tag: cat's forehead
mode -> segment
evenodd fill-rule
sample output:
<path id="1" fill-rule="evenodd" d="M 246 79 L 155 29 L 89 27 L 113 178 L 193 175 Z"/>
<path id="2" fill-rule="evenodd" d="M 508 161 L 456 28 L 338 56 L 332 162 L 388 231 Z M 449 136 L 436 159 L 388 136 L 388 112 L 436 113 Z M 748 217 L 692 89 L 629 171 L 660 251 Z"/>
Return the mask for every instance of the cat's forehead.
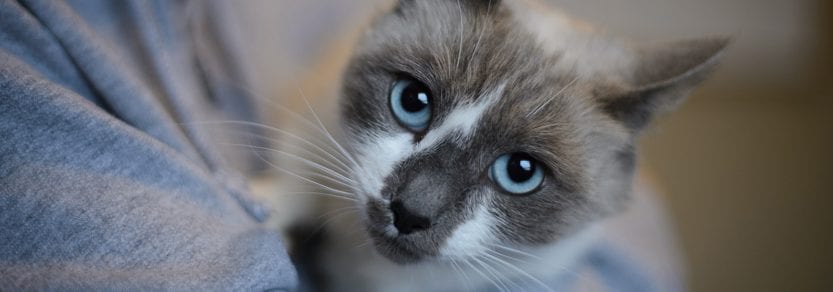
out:
<path id="1" fill-rule="evenodd" d="M 572 65 L 560 61 L 560 53 L 547 49 L 536 34 L 517 22 L 519 13 L 496 1 L 492 6 L 489 1 L 482 1 L 486 5 L 475 5 L 467 1 L 417 1 L 403 1 L 401 8 L 379 20 L 363 42 L 361 51 L 368 57 L 364 59 L 388 72 L 396 74 L 403 73 L 426 83 L 445 104 L 444 108 L 450 108 L 454 105 L 474 102 L 481 97 L 493 95 L 496 90 L 505 91 L 505 97 L 518 97 L 510 103 L 520 106 L 524 103 L 536 103 L 539 99 L 552 98 L 546 94 L 564 85 L 560 80 L 573 80 Z"/>
<path id="2" fill-rule="evenodd" d="M 470 4 L 453 1 L 409 1 L 407 5 L 421 5 L 425 7 L 404 7 L 380 19 L 362 45 L 360 60 L 392 75 L 405 74 L 427 84 L 434 94 L 434 120 L 422 144 L 429 145 L 447 140 L 454 140 L 468 143 L 467 148 L 498 148 L 504 151 L 534 151 L 543 161 L 563 163 L 576 154 L 566 152 L 577 147 L 580 142 L 575 140 L 577 118 L 590 107 L 578 75 L 568 68 L 571 64 L 562 62 L 560 54 L 544 47 L 538 36 L 523 25 L 518 25 L 518 13 L 505 5 L 499 6 L 481 5 L 474 7 Z"/>
<path id="3" fill-rule="evenodd" d="M 405 1 L 400 6 L 416 6 L 401 8 L 379 20 L 363 43 L 363 51 L 374 55 L 376 61 L 387 63 L 388 70 L 403 71 L 431 85 L 452 90 L 469 91 L 469 95 L 475 98 L 487 90 L 483 85 L 496 85 L 501 80 L 507 80 L 518 73 L 539 74 L 538 70 L 554 63 L 557 56 L 546 52 L 540 47 L 534 33 L 517 24 L 513 12 L 502 6 L 489 7 L 476 9 L 469 3 L 464 5 L 456 1 Z"/>
<path id="4" fill-rule="evenodd" d="M 427 84 L 439 98 L 442 108 L 451 109 L 463 105 L 482 103 L 479 99 L 494 97 L 497 93 L 500 98 L 489 102 L 514 107 L 512 114 L 528 109 L 543 114 L 541 105 L 558 108 L 567 106 L 558 103 L 575 101 L 563 100 L 570 93 L 577 93 L 580 75 L 573 60 L 563 60 L 566 48 L 554 49 L 525 23 L 518 17 L 525 17 L 526 13 L 505 3 L 512 1 L 494 1 L 491 6 L 488 1 L 479 1 L 487 4 L 474 6 L 470 3 L 461 4 L 457 1 L 406 1 L 411 5 L 421 5 L 425 7 L 402 8 L 399 12 L 390 14 L 377 24 L 375 31 L 365 42 L 365 52 L 374 56 L 370 59 L 388 71 L 407 74 Z M 548 117 L 527 112 L 526 117 Z M 581 98 L 573 94 L 570 98 Z"/>
<path id="5" fill-rule="evenodd" d="M 555 14 L 536 13 L 514 1 L 469 1 L 430 0 L 426 1 L 402 1 L 399 8 L 378 20 L 365 38 L 359 51 L 371 56 L 368 60 L 390 72 L 407 74 L 425 83 L 439 94 L 450 97 L 441 102 L 462 103 L 471 102 L 496 90 L 500 86 L 507 85 L 507 96 L 519 98 L 511 102 L 519 106 L 523 103 L 536 103 L 537 99 L 552 98 L 546 94 L 561 90 L 567 81 L 593 74 L 592 78 L 582 78 L 586 80 L 601 80 L 601 74 L 580 60 L 582 47 L 591 47 L 593 41 L 575 29 L 568 19 Z"/>

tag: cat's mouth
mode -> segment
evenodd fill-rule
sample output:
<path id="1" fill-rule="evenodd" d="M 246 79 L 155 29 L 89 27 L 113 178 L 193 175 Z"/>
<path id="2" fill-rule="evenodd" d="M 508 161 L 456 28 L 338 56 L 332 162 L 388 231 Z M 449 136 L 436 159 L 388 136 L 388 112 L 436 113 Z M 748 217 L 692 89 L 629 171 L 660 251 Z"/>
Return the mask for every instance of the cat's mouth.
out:
<path id="1" fill-rule="evenodd" d="M 407 264 L 419 262 L 429 256 L 426 252 L 420 250 L 412 244 L 410 244 L 406 241 L 396 237 L 393 238 L 382 235 L 372 235 L 375 249 L 378 253 L 394 262 L 401 264 Z"/>
<path id="2" fill-rule="evenodd" d="M 393 215 L 389 208 L 389 204 L 380 200 L 370 200 L 367 205 L 366 229 L 372 241 L 376 251 L 383 256 L 394 262 L 401 264 L 409 264 L 419 262 L 436 256 L 436 250 L 429 235 L 416 233 L 414 234 L 402 234 L 393 225 Z"/>

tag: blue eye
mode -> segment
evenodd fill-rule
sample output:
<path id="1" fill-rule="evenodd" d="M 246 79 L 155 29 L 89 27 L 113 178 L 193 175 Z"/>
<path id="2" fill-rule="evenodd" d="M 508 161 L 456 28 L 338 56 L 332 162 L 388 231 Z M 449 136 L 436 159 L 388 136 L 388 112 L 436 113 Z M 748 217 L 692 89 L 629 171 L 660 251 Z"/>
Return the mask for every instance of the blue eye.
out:
<path id="1" fill-rule="evenodd" d="M 497 158 L 490 168 L 490 178 L 501 188 L 505 191 L 514 195 L 525 195 L 537 190 L 542 183 L 544 178 L 542 166 L 533 158 L 529 154 L 521 152 L 504 154 Z"/>
<path id="2" fill-rule="evenodd" d="M 390 106 L 394 117 L 405 127 L 414 132 L 422 132 L 427 128 L 431 118 L 431 93 L 425 85 L 417 81 L 409 79 L 400 79 L 395 82 L 390 94 Z"/>

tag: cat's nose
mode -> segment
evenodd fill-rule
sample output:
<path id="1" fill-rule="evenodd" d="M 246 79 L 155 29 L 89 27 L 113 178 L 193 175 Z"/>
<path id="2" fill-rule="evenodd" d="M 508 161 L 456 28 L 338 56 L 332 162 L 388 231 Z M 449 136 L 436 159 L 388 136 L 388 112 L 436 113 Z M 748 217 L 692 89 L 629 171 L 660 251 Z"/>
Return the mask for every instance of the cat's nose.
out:
<path id="1" fill-rule="evenodd" d="M 390 203 L 390 207 L 394 218 L 394 225 L 401 234 L 410 234 L 414 232 L 428 229 L 431 224 L 430 219 L 412 212 L 406 208 L 402 201 L 396 200 Z"/>

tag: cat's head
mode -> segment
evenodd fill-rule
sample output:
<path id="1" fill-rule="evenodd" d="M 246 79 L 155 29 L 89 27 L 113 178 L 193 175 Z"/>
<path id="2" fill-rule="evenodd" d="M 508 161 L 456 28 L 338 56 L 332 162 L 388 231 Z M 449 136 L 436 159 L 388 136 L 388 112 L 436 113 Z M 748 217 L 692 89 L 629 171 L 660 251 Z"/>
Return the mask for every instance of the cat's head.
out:
<path id="1" fill-rule="evenodd" d="M 552 243 L 597 218 L 616 212 L 628 196 L 635 164 L 634 138 L 655 115 L 673 108 L 710 70 L 728 41 L 720 37 L 650 45 L 635 45 L 596 34 L 562 16 L 518 1 L 479 0 L 401 0 L 394 10 L 378 18 L 363 37 L 345 73 L 342 95 L 342 119 L 349 145 L 358 165 L 352 188 L 361 199 L 363 222 L 378 252 L 396 262 L 407 263 L 425 259 L 467 257 L 498 245 L 523 246 Z"/>

